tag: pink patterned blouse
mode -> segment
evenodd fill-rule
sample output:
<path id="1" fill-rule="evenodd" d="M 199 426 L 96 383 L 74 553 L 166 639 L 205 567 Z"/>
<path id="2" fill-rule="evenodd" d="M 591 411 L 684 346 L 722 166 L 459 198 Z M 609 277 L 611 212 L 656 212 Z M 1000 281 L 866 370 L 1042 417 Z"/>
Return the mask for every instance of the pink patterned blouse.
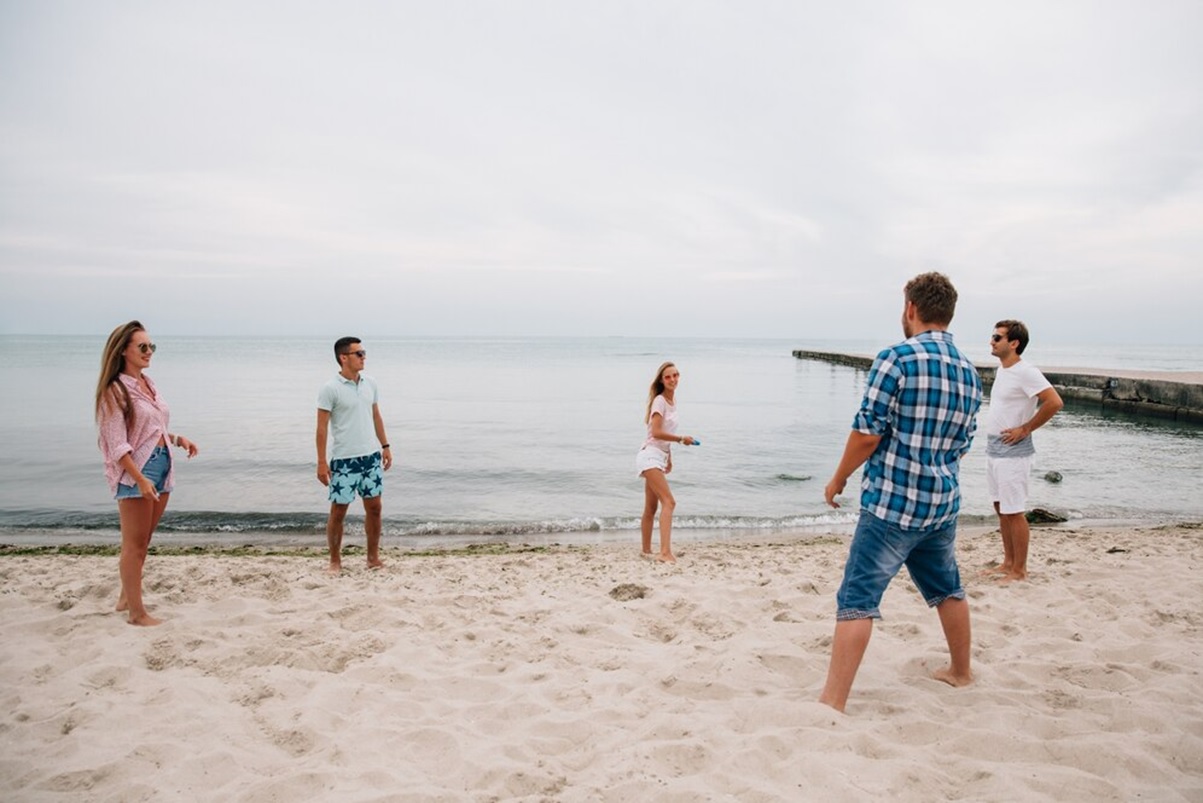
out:
<path id="1" fill-rule="evenodd" d="M 121 373 L 117 378 L 128 390 L 134 409 L 134 419 L 132 428 L 127 427 L 122 409 L 108 400 L 102 403 L 98 423 L 99 431 L 98 444 L 105 461 L 105 475 L 112 492 L 116 493 L 118 484 L 135 485 L 135 481 L 118 462 L 124 455 L 132 453 L 133 463 L 140 468 L 144 466 L 161 439 L 171 442 L 168 427 L 170 411 L 168 405 L 158 393 L 149 377 L 144 374 L 145 386 L 134 377 Z M 163 487 L 169 490 L 174 486 L 173 466 L 169 471 Z M 120 392 L 116 390 L 116 398 L 121 398 Z M 151 388 L 149 395 L 145 387 Z"/>

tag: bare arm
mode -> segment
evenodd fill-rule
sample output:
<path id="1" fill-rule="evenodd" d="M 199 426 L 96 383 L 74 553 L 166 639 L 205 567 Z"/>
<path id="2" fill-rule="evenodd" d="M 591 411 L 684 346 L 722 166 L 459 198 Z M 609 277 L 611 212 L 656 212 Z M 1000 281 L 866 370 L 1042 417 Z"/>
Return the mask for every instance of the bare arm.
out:
<path id="1" fill-rule="evenodd" d="M 1064 405 L 1063 401 L 1055 388 L 1049 387 L 1037 394 L 1038 407 L 1032 418 L 1024 424 L 1018 427 L 1003 430 L 1000 434 L 1001 440 L 1005 443 L 1010 444 L 1018 442 L 1028 437 L 1037 429 L 1049 421 Z"/>
<path id="2" fill-rule="evenodd" d="M 854 430 L 850 432 L 842 458 L 825 490 L 825 499 L 828 505 L 834 508 L 841 507 L 834 499 L 843 492 L 848 478 L 873 454 L 881 440 L 881 436 L 865 434 Z"/>
<path id="3" fill-rule="evenodd" d="M 327 437 L 330 411 L 318 408 L 317 413 L 316 442 L 317 454 L 317 478 L 324 485 L 328 486 L 330 479 L 330 467 L 327 458 Z"/>
<path id="4" fill-rule="evenodd" d="M 654 439 L 672 442 L 679 442 L 687 445 L 694 443 L 694 438 L 688 435 L 680 436 L 670 434 L 663 429 L 663 418 L 660 413 L 653 413 L 651 420 L 651 434 Z"/>
<path id="5" fill-rule="evenodd" d="M 189 439 L 181 435 L 168 433 L 168 442 L 185 450 L 189 459 L 197 455 L 199 450 L 196 444 Z"/>
<path id="6" fill-rule="evenodd" d="M 373 404 L 373 418 L 376 437 L 382 446 L 382 453 L 383 469 L 387 471 L 390 469 L 393 462 L 391 448 L 388 441 L 382 416 L 379 409 L 378 404 Z"/>

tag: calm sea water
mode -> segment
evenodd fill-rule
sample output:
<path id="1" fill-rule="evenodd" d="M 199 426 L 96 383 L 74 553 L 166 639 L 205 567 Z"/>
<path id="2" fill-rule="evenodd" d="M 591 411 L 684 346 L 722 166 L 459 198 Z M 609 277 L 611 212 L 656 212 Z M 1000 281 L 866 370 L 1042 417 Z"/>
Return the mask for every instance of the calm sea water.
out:
<path id="1" fill-rule="evenodd" d="M 368 373 L 376 378 L 396 464 L 386 477 L 384 528 L 394 543 L 501 537 L 582 542 L 632 537 L 642 505 L 642 480 L 633 474 L 633 457 L 643 439 L 646 389 L 659 363 L 671 358 L 682 371 L 678 400 L 681 431 L 702 439 L 702 447 L 675 449 L 674 489 L 680 538 L 715 530 L 849 529 L 857 513 L 855 481 L 838 512 L 823 505 L 823 486 L 837 462 L 867 377 L 862 371 L 792 358 L 794 348 L 873 353 L 884 343 L 855 341 L 570 339 L 396 339 L 366 340 Z M 159 348 L 150 372 L 172 408 L 172 428 L 199 443 L 202 453 L 190 462 L 177 457 L 177 485 L 159 535 L 179 543 L 323 542 L 326 492 L 314 477 L 316 389 L 337 370 L 326 340 L 156 337 Z M 0 462 L 0 543 L 116 541 L 117 511 L 103 478 L 91 405 L 103 337 L 3 337 L 0 350 L 10 378 L 0 399 L 0 437 L 7 458 Z M 1063 512 L 1075 519 L 1154 523 L 1203 519 L 1203 428 L 1098 413 L 1070 405 L 1038 434 L 1031 504 Z M 1198 347 L 1133 348 L 1106 352 L 1032 347 L 1026 358 L 1044 367 L 1072 365 L 1154 370 L 1203 370 Z M 965 521 L 990 522 L 982 441 L 967 455 L 962 471 Z M 990 363 L 986 344 L 960 343 L 972 359 Z M 1058 485 L 1038 479 L 1052 469 L 1065 477 Z"/>

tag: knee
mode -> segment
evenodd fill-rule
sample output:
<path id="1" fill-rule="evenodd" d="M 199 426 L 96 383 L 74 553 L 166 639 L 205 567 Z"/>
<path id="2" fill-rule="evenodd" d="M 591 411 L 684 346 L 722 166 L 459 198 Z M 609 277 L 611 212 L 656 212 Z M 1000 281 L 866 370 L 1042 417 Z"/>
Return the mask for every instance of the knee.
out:
<path id="1" fill-rule="evenodd" d="M 329 517 L 330 522 L 340 524 L 343 522 L 347 514 L 348 506 L 346 505 L 332 505 L 330 510 Z"/>
<path id="2" fill-rule="evenodd" d="M 675 499 L 671 494 L 667 494 L 661 501 L 662 507 L 665 512 L 671 512 L 675 507 Z"/>

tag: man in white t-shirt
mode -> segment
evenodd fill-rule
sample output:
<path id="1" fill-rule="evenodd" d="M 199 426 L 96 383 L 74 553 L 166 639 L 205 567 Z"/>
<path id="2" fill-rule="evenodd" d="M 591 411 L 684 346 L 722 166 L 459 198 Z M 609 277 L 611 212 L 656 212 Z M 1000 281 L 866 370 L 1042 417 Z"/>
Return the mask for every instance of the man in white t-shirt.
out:
<path id="1" fill-rule="evenodd" d="M 1004 582 L 1026 579 L 1030 533 L 1025 514 L 1032 457 L 1035 451 L 1031 433 L 1050 420 L 1064 405 L 1056 390 L 1036 367 L 1020 359 L 1029 341 L 1029 331 L 1021 321 L 1003 320 L 995 324 L 995 331 L 991 338 L 991 352 L 1001 363 L 991 389 L 987 425 L 987 485 L 999 520 L 1004 557 L 1001 563 L 989 571 L 1000 574 Z"/>

